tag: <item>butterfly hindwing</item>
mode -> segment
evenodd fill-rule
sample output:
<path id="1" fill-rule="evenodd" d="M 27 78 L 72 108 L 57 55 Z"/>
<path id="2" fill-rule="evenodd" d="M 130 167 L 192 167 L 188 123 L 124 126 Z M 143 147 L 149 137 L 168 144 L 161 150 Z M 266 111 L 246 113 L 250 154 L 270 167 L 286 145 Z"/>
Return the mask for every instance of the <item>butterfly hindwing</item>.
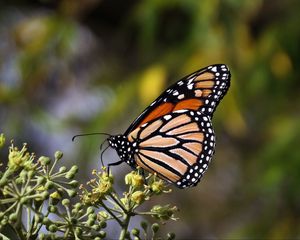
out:
<path id="1" fill-rule="evenodd" d="M 181 79 L 166 90 L 142 112 L 139 116 L 130 126 L 125 133 L 126 135 L 135 128 L 156 118 L 178 110 L 197 110 L 207 115 L 212 115 L 219 102 L 226 93 L 230 84 L 230 73 L 226 65 L 222 64 L 215 64 L 199 70 Z"/>
<path id="2" fill-rule="evenodd" d="M 133 156 L 137 165 L 150 172 L 155 173 L 162 178 L 177 185 L 178 187 L 183 188 L 196 185 L 200 180 L 209 163 L 214 150 L 215 140 L 210 118 L 199 111 L 187 110 L 179 110 L 163 116 L 142 125 L 128 135 L 129 142 L 133 142 L 137 139 L 139 139 L 136 149 L 137 149 Z"/>

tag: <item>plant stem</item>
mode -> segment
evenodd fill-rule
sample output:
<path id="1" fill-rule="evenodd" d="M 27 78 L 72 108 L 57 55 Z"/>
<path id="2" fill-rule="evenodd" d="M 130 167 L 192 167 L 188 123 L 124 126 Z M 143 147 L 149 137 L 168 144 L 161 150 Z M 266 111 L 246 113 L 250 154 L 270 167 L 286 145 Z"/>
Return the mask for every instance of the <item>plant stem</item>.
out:
<path id="1" fill-rule="evenodd" d="M 109 207 L 108 207 L 102 202 L 101 206 L 116 220 L 120 225 L 121 227 L 123 225 L 120 219 L 118 219 L 118 217 L 111 211 Z M 124 214 L 126 214 L 125 212 Z"/>
<path id="2" fill-rule="evenodd" d="M 127 209 L 121 204 L 123 203 L 120 203 L 119 199 L 115 197 L 112 193 L 109 193 L 109 195 L 120 208 L 126 213 L 127 213 Z"/>
<path id="3" fill-rule="evenodd" d="M 124 220 L 122 225 L 122 229 L 120 233 L 119 240 L 125 240 L 126 234 L 128 230 L 128 226 L 130 221 L 130 215 L 125 213 L 124 214 Z"/>

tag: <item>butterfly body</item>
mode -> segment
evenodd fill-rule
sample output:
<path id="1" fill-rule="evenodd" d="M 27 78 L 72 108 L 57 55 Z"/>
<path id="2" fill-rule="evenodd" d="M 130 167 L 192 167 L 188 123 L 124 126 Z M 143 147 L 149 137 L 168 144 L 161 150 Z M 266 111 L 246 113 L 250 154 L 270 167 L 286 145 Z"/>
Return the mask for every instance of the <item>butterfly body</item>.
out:
<path id="1" fill-rule="evenodd" d="M 175 184 L 180 188 L 184 188 L 196 185 L 200 180 L 208 165 L 211 160 L 215 147 L 215 137 L 211 121 L 212 116 L 216 108 L 220 101 L 226 93 L 230 84 L 230 73 L 225 64 L 215 64 L 199 70 L 192 74 L 180 80 L 165 91 L 153 102 L 140 115 L 129 127 L 124 134 L 113 136 L 108 139 L 109 145 L 116 150 L 122 162 L 125 162 L 133 168 L 139 166 L 145 170 L 156 174 L 160 177 Z"/>

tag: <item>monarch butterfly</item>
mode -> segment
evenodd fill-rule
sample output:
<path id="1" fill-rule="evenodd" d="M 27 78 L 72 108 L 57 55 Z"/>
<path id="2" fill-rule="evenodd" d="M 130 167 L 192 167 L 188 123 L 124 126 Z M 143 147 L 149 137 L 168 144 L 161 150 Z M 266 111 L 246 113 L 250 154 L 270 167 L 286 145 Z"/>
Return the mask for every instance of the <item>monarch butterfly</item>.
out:
<path id="1" fill-rule="evenodd" d="M 226 93 L 230 85 L 230 72 L 227 66 L 223 64 L 215 64 L 199 70 L 181 79 L 166 90 L 142 112 L 123 134 L 111 136 L 107 139 L 110 146 L 117 151 L 121 161 L 108 164 L 108 166 L 116 165 L 125 162 L 133 168 L 139 166 L 143 169 L 152 173 L 156 173 L 159 177 L 173 183 L 180 188 L 184 188 L 197 185 L 207 168 L 215 149 L 215 137 L 211 120 L 214 112 L 217 106 Z"/>

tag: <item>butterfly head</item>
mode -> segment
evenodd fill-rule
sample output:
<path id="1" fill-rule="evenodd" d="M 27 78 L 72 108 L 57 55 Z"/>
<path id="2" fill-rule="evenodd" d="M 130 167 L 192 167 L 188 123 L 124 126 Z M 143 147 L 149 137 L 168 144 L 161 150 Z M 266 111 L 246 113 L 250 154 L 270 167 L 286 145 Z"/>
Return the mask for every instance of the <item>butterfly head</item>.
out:
<path id="1" fill-rule="evenodd" d="M 121 160 L 125 162 L 130 165 L 130 166 L 135 167 L 135 161 L 133 160 L 134 148 L 132 143 L 128 141 L 128 139 L 123 135 L 114 135 L 116 136 L 111 136 L 108 138 L 108 142 L 111 147 L 116 150 Z"/>

